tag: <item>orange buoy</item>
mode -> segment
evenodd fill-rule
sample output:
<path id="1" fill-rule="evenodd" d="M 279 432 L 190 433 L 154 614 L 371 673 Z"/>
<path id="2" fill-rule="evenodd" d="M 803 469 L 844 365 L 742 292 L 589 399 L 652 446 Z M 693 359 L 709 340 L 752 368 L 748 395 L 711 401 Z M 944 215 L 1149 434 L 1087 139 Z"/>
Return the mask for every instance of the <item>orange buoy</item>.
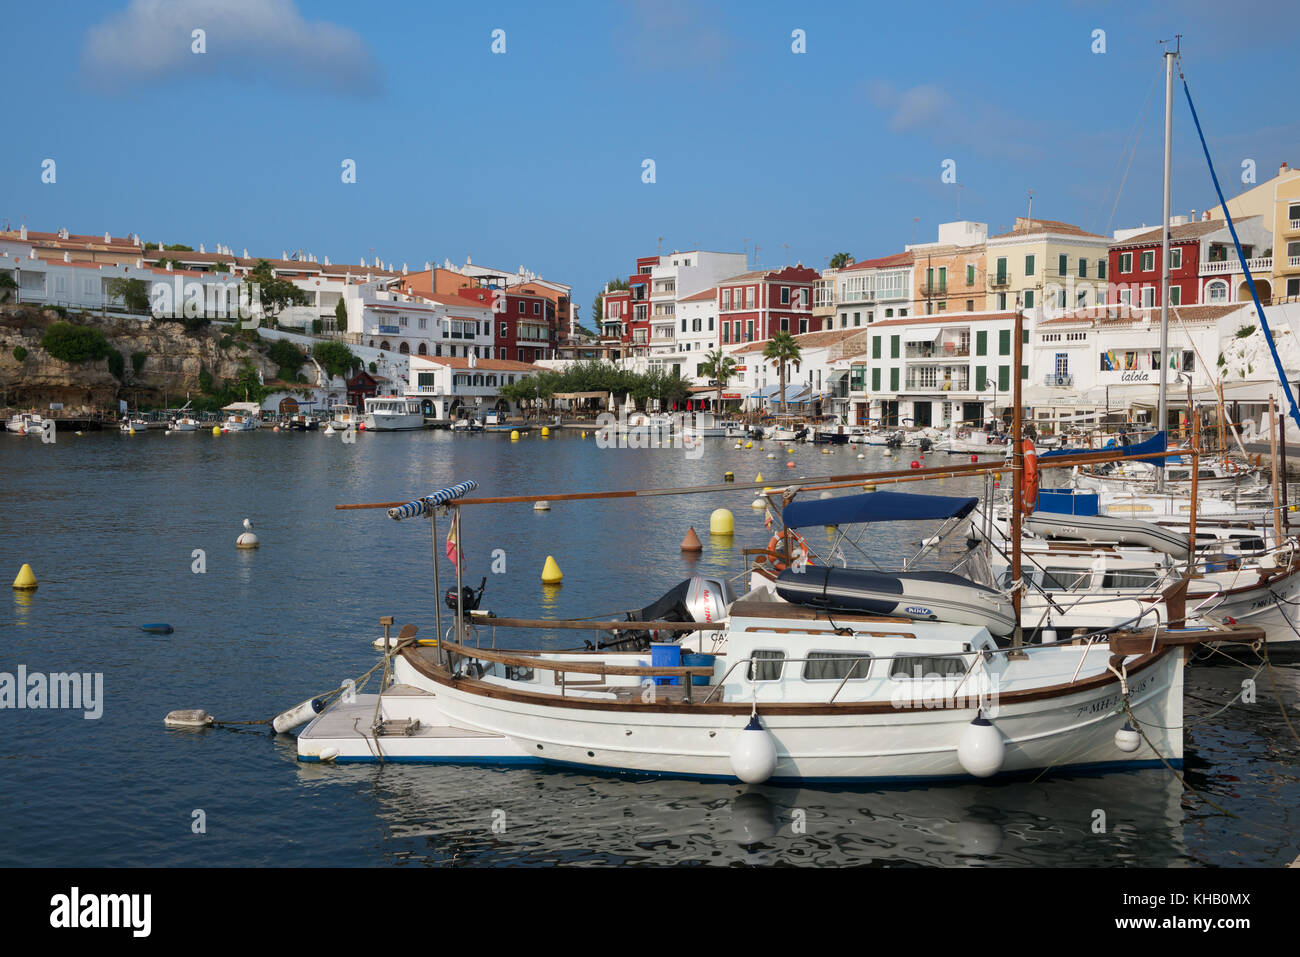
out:
<path id="1" fill-rule="evenodd" d="M 702 552 L 702 544 L 692 525 L 681 543 L 680 549 L 684 552 L 691 552 L 693 553 Z"/>

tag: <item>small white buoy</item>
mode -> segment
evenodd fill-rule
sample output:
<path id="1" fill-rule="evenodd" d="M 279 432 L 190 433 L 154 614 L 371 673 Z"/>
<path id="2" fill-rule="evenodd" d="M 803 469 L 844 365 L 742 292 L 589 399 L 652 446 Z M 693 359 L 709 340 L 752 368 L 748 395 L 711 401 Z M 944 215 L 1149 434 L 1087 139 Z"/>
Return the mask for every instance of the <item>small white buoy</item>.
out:
<path id="1" fill-rule="evenodd" d="M 1045 628 L 1041 633 L 1040 640 L 1042 644 L 1052 644 L 1057 642 L 1058 636 L 1057 630 L 1054 628 Z"/>
<path id="2" fill-rule="evenodd" d="M 1124 753 L 1134 753 L 1140 745 L 1141 741 L 1140 735 L 1132 726 L 1130 722 L 1126 721 L 1123 727 L 1115 733 L 1115 744 Z"/>
<path id="3" fill-rule="evenodd" d="M 774 459 L 776 458 L 776 454 L 774 453 L 768 453 L 767 456 L 768 459 Z"/>
<path id="4" fill-rule="evenodd" d="M 981 778 L 990 777 L 1001 768 L 1005 755 L 1005 744 L 1001 734 L 983 715 L 981 710 L 968 726 L 963 731 L 957 747 L 957 758 L 963 769 L 972 775 Z"/>
<path id="5" fill-rule="evenodd" d="M 760 497 L 755 499 L 751 504 L 752 509 L 762 509 L 766 507 L 767 503 L 765 499 Z"/>
<path id="6" fill-rule="evenodd" d="M 259 547 L 260 543 L 257 537 L 251 530 L 253 526 L 250 520 L 246 518 L 243 522 L 243 527 L 247 530 L 237 538 L 236 546 L 240 549 L 255 549 Z"/>
<path id="7" fill-rule="evenodd" d="M 940 535 L 936 535 L 922 540 L 922 545 L 929 547 L 938 544 L 942 539 Z"/>
<path id="8" fill-rule="evenodd" d="M 313 698 L 303 702 L 277 716 L 272 722 L 272 726 L 277 733 L 284 733 L 309 721 L 323 710 L 324 704 L 323 699 Z"/>
<path id="9" fill-rule="evenodd" d="M 857 458 L 860 459 L 865 459 L 865 453 L 858 453 Z"/>
<path id="10" fill-rule="evenodd" d="M 540 500 L 534 503 L 534 511 L 549 511 L 551 508 L 548 501 Z"/>
<path id="11" fill-rule="evenodd" d="M 819 496 L 819 499 L 823 500 L 832 498 L 833 496 L 830 491 L 822 491 Z"/>
<path id="12" fill-rule="evenodd" d="M 175 728 L 199 728 L 211 726 L 215 720 L 206 710 L 196 709 L 187 709 L 169 712 L 164 719 L 165 726 Z"/>
<path id="13" fill-rule="evenodd" d="M 730 754 L 730 761 L 734 772 L 741 781 L 751 784 L 761 784 L 771 777 L 777 766 L 777 753 L 772 737 L 762 726 L 757 714 L 754 714 L 745 728 L 738 733 Z"/>
<path id="14" fill-rule="evenodd" d="M 332 423 L 326 427 L 323 434 L 328 436 L 332 436 L 336 434 L 336 430 L 333 428 Z"/>
<path id="15" fill-rule="evenodd" d="M 341 752 L 337 747 L 328 747 L 321 750 L 319 757 L 320 761 L 325 762 L 331 762 L 340 756 Z"/>

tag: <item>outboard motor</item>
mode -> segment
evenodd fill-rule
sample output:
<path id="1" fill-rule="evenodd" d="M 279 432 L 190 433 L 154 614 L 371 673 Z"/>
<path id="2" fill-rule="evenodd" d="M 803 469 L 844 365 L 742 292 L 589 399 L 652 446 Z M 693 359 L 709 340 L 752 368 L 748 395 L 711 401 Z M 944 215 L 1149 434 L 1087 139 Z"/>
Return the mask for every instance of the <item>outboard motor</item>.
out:
<path id="1" fill-rule="evenodd" d="M 486 577 L 484 577 L 477 591 L 470 585 L 462 585 L 459 596 L 455 587 L 446 590 L 444 600 L 446 605 L 454 613 L 458 613 L 463 616 L 476 611 L 479 607 L 486 584 Z"/>
<path id="2" fill-rule="evenodd" d="M 627 614 L 628 622 L 653 621 L 680 622 L 715 622 L 725 619 L 735 596 L 729 582 L 724 579 L 695 576 L 681 582 L 650 605 Z M 648 649 L 651 641 L 664 642 L 677 642 L 689 632 L 660 633 L 644 629 L 616 630 L 610 640 L 598 642 L 597 648 L 630 646 L 634 650 L 643 651 Z"/>
<path id="3" fill-rule="evenodd" d="M 919 441 L 919 448 L 922 453 L 927 452 L 931 450 L 932 444 L 931 439 L 923 437 Z"/>

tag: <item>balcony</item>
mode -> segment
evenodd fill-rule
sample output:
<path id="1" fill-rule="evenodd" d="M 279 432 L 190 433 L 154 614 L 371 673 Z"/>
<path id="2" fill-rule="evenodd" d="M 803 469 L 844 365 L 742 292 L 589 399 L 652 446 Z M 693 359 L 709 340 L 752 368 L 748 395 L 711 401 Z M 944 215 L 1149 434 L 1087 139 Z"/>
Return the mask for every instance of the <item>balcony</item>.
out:
<path id="1" fill-rule="evenodd" d="M 1300 231 L 1300 219 L 1290 219 L 1288 228 L 1292 231 Z"/>
<path id="2" fill-rule="evenodd" d="M 923 283 L 921 287 L 921 295 L 926 298 L 943 297 L 947 297 L 947 288 L 946 283 Z"/>
<path id="3" fill-rule="evenodd" d="M 1054 387 L 1066 388 L 1074 386 L 1074 375 L 1066 373 L 1050 373 L 1044 376 L 1044 385 L 1048 387 Z"/>
<path id="4" fill-rule="evenodd" d="M 996 273 L 989 276 L 990 283 L 993 288 L 1003 288 L 1010 286 L 1010 276 L 1006 273 Z"/>
<path id="5" fill-rule="evenodd" d="M 1202 262 L 1199 271 L 1200 276 L 1225 275 L 1240 272 L 1240 262 L 1234 257 L 1229 259 Z M 1247 266 L 1253 275 L 1271 272 L 1273 265 L 1273 257 L 1262 257 L 1247 260 Z M 1291 257 L 1295 259 L 1300 259 L 1300 257 Z"/>

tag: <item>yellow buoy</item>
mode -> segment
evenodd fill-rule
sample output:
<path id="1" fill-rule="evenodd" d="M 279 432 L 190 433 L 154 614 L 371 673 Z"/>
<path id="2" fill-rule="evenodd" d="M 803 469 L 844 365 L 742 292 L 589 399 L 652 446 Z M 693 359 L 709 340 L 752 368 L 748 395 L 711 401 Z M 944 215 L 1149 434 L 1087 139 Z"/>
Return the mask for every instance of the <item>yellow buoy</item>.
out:
<path id="1" fill-rule="evenodd" d="M 580 437 L 584 439 L 585 439 L 586 435 L 586 431 L 582 431 Z"/>
<path id="2" fill-rule="evenodd" d="M 732 512 L 725 508 L 717 508 L 710 514 L 709 527 L 710 533 L 714 535 L 732 535 L 734 531 L 734 517 Z"/>
<path id="3" fill-rule="evenodd" d="M 128 433 L 131 435 L 135 435 L 136 434 L 136 430 L 132 427 L 128 429 Z"/>
<path id="4" fill-rule="evenodd" d="M 520 437 L 520 434 L 518 430 L 512 430 L 510 434 L 510 441 L 513 442 L 519 441 Z"/>
<path id="5" fill-rule="evenodd" d="M 540 433 L 543 438 L 549 437 L 550 433 L 549 427 L 543 426 Z"/>
<path id="6" fill-rule="evenodd" d="M 724 473 L 724 482 L 734 482 L 735 479 L 734 472 L 728 471 Z"/>
<path id="7" fill-rule="evenodd" d="M 38 586 L 36 578 L 29 564 L 24 563 L 21 567 L 19 572 L 12 585 L 13 589 L 26 591 L 31 590 L 35 590 Z"/>
<path id="8" fill-rule="evenodd" d="M 219 426 L 213 426 L 211 431 L 213 436 L 218 436 L 221 434 L 221 430 Z"/>
<path id="9" fill-rule="evenodd" d="M 545 562 L 541 577 L 542 582 L 546 584 L 558 584 L 562 582 L 562 573 L 556 561 L 553 556 L 548 555 Z"/>
<path id="10" fill-rule="evenodd" d="M 746 442 L 744 446 L 745 449 L 752 449 L 753 445 L 752 441 L 748 442 Z"/>
<path id="11" fill-rule="evenodd" d="M 763 477 L 760 472 L 756 475 L 755 482 L 761 482 L 763 481 Z"/>

